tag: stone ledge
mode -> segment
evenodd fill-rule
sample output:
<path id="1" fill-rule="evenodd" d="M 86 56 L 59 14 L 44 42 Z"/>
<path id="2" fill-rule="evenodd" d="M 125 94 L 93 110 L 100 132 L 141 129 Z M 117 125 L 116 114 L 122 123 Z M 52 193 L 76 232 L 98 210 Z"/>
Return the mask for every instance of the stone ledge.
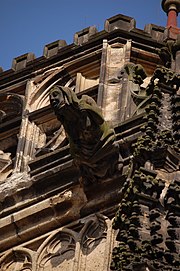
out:
<path id="1" fill-rule="evenodd" d="M 62 192 L 49 198 L 16 212 L 11 215 L 1 218 L 1 226 L 0 247 L 0 251 L 3 251 L 13 246 L 29 240 L 47 232 L 48 231 L 76 219 L 80 218 L 80 211 L 82 207 L 83 207 L 87 200 L 82 188 L 78 186 L 75 186 L 70 189 Z"/>

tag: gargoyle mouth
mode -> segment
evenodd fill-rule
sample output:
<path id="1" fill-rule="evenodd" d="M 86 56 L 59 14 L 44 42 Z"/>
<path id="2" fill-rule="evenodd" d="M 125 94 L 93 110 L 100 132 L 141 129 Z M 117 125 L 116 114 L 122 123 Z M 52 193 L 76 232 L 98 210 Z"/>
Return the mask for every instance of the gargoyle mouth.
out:
<path id="1" fill-rule="evenodd" d="M 53 99 L 51 102 L 52 107 L 56 110 L 58 110 L 56 109 L 60 110 L 66 106 L 67 105 L 65 101 L 61 100 L 63 101 L 59 101 L 58 99 Z"/>
<path id="2" fill-rule="evenodd" d="M 60 107 L 59 106 L 60 104 L 58 99 L 51 99 L 51 103 L 52 107 L 56 109 Z"/>

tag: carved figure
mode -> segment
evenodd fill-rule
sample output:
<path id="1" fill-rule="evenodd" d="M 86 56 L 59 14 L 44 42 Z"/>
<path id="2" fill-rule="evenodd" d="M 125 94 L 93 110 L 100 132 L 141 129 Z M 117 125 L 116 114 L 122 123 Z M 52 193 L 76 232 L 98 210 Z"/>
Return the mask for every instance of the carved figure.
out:
<path id="1" fill-rule="evenodd" d="M 15 94 L 11 93 L 1 93 L 0 96 L 0 123 L 2 123 L 11 120 L 11 119 L 16 117 L 21 116 L 22 112 L 23 104 L 23 97 L 20 95 Z"/>
<path id="2" fill-rule="evenodd" d="M 130 81 L 132 81 L 136 84 L 140 85 L 144 82 L 143 81 L 147 76 L 147 75 L 144 69 L 141 64 L 135 64 L 130 62 L 128 63 L 124 66 L 124 68 L 128 75 Z"/>
<path id="3" fill-rule="evenodd" d="M 172 64 L 173 60 L 175 60 L 177 51 L 179 51 L 180 49 L 180 40 L 179 38 L 175 41 L 171 40 L 167 40 L 165 44 L 162 48 L 157 50 L 157 52 L 163 63 L 166 68 L 170 68 Z"/>
<path id="4" fill-rule="evenodd" d="M 125 64 L 123 69 L 128 76 L 129 86 L 129 90 L 131 94 L 133 100 L 136 106 L 136 107 L 132 115 L 138 114 L 143 112 L 146 106 L 147 106 L 147 102 L 149 98 L 146 94 L 145 87 L 141 85 L 144 84 L 144 80 L 147 79 L 147 75 L 145 70 L 141 64 L 135 64 L 131 62 L 129 62 Z"/>
<path id="5" fill-rule="evenodd" d="M 118 151 L 117 147 L 114 143 L 115 137 L 114 130 L 109 128 L 107 124 L 102 117 L 101 112 L 96 103 L 92 98 L 84 94 L 79 100 L 74 91 L 67 87 L 55 86 L 50 90 L 50 103 L 58 119 L 63 125 L 70 144 L 70 150 L 76 164 L 80 169 L 83 178 L 86 183 L 93 182 L 100 178 L 113 174 L 118 160 Z"/>

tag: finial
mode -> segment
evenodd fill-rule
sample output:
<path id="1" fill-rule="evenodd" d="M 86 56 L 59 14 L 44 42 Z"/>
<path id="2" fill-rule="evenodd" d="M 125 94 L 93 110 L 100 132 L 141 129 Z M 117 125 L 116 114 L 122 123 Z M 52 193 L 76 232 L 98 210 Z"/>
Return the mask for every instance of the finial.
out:
<path id="1" fill-rule="evenodd" d="M 169 27 L 173 27 L 177 28 L 178 27 L 177 22 L 177 18 L 178 14 L 180 11 L 180 0 L 162 0 L 162 6 L 163 10 L 167 13 L 168 18 L 167 21 L 167 25 L 168 29 Z"/>

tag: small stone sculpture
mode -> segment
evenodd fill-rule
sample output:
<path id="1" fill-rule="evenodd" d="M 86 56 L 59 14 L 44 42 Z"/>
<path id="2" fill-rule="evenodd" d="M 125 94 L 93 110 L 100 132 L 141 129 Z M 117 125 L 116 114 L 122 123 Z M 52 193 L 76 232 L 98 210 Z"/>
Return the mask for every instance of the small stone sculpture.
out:
<path id="1" fill-rule="evenodd" d="M 119 156 L 117 147 L 114 143 L 115 137 L 114 130 L 109 128 L 108 123 L 102 118 L 101 112 L 96 103 L 91 97 L 84 95 L 79 99 L 74 92 L 74 91 L 67 87 L 55 86 L 50 91 L 50 103 L 58 119 L 64 127 L 66 133 L 70 144 L 70 150 L 76 164 L 80 170 L 84 184 L 93 183 L 99 179 L 110 176 L 115 170 Z"/>
<path id="2" fill-rule="evenodd" d="M 132 81 L 136 84 L 140 85 L 144 82 L 143 81 L 147 76 L 147 75 L 143 67 L 141 66 L 143 65 L 137 64 L 133 64 L 135 63 L 128 62 L 124 67 L 125 70 L 128 75 L 130 81 Z"/>

